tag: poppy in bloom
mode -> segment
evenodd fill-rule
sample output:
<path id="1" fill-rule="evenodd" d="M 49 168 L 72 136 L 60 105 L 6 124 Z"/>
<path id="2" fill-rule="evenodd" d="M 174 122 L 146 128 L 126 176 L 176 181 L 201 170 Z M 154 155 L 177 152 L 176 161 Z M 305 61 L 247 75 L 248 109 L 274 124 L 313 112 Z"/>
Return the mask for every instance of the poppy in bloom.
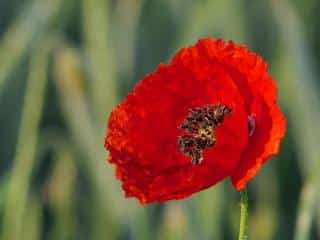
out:
<path id="1" fill-rule="evenodd" d="M 277 104 L 277 91 L 274 79 L 269 75 L 266 62 L 258 55 L 250 51 L 243 45 L 238 45 L 230 41 L 226 43 L 221 39 L 206 38 L 200 40 L 193 46 L 180 49 L 167 64 L 161 63 L 154 72 L 149 73 L 138 82 L 134 88 L 112 112 L 109 119 L 105 143 L 105 147 L 109 152 L 109 162 L 116 165 L 116 177 L 122 181 L 122 187 L 127 197 L 136 197 L 143 203 L 183 198 L 211 186 L 229 176 L 235 189 L 240 190 L 244 188 L 249 180 L 254 177 L 263 163 L 278 152 L 281 139 L 284 135 L 286 124 L 285 119 Z"/>

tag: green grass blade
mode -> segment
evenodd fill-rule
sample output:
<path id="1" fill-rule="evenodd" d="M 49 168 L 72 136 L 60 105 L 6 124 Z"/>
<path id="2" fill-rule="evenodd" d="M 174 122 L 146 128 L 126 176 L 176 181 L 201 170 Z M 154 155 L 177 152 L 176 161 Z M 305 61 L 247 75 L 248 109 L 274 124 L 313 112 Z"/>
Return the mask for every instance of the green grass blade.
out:
<path id="1" fill-rule="evenodd" d="M 177 47 L 188 44 L 192 44 L 198 39 L 202 37 L 212 36 L 218 38 L 216 37 L 221 37 L 227 39 L 227 40 L 231 39 L 235 41 L 244 43 L 247 39 L 244 18 L 244 14 L 242 10 L 242 5 L 241 1 L 231 0 L 227 0 L 225 1 L 196 1 L 191 9 L 192 9 L 183 28 L 181 36 L 182 36 L 178 43 Z"/>
<path id="2" fill-rule="evenodd" d="M 22 235 L 24 240 L 40 240 L 41 238 L 43 218 L 42 211 L 42 205 L 40 200 L 35 197 L 32 197 L 28 204 L 28 208 L 26 209 L 26 213 L 24 217 L 24 223 L 22 231 Z"/>
<path id="3" fill-rule="evenodd" d="M 101 187 L 101 194 L 107 196 L 108 189 L 103 186 L 107 181 L 105 180 L 109 173 L 106 167 L 106 163 L 104 159 L 106 158 L 102 139 L 99 143 L 98 132 L 100 130 L 95 127 L 94 121 L 89 109 L 90 106 L 85 92 L 84 79 L 81 62 L 81 58 L 76 49 L 66 47 L 62 47 L 55 53 L 55 80 L 61 103 L 63 113 L 69 128 L 70 128 L 73 139 L 81 148 L 84 154 L 88 159 L 86 162 L 88 171 L 93 179 L 95 179 L 97 185 Z M 108 187 L 112 187 L 112 182 L 108 182 Z"/>
<path id="4" fill-rule="evenodd" d="M 143 213 L 140 217 L 136 210 L 139 205 L 135 200 L 128 200 L 124 199 L 119 182 L 115 179 L 113 166 L 108 165 L 105 160 L 107 154 L 103 147 L 103 140 L 100 139 L 99 129 L 94 125 L 93 117 L 90 113 L 88 100 L 84 90 L 84 77 L 81 66 L 81 57 L 76 49 L 69 48 L 65 46 L 55 53 L 55 80 L 65 120 L 70 130 L 71 134 L 73 140 L 79 148 L 79 152 L 85 157 L 82 162 L 82 166 L 86 171 L 86 173 L 91 181 L 91 185 L 94 191 L 96 201 L 91 210 L 96 217 L 92 224 L 96 229 L 95 234 L 91 239 L 115 239 L 119 232 L 120 222 L 129 220 L 128 215 L 132 217 L 136 217 L 145 221 Z"/>
<path id="5" fill-rule="evenodd" d="M 274 159 L 262 168 L 258 175 L 249 185 L 249 189 L 255 189 L 251 192 L 255 192 L 255 202 L 256 202 L 254 207 L 249 204 L 249 211 L 248 234 L 249 238 L 256 239 L 265 240 L 274 239 L 276 235 L 278 226 L 280 222 L 278 218 L 278 214 L 279 208 L 277 200 L 278 189 L 276 178 L 276 171 L 275 166 L 273 161 L 279 161 L 279 159 Z"/>
<path id="6" fill-rule="evenodd" d="M 68 143 L 64 143 L 64 144 L 56 150 L 55 165 L 49 179 L 48 188 L 48 196 L 49 204 L 53 212 L 53 228 L 50 236 L 52 240 L 53 239 L 75 239 L 75 233 L 76 221 L 75 216 L 76 202 L 74 198 L 75 190 L 75 186 L 77 174 L 77 168 L 76 170 L 74 155 Z"/>
<path id="7" fill-rule="evenodd" d="M 309 240 L 310 238 L 310 232 L 314 215 L 315 212 L 316 214 L 317 201 L 319 201 L 319 193 L 317 192 L 319 185 L 320 179 L 315 180 L 313 181 L 309 180 L 304 183 L 300 197 L 298 209 L 298 215 L 296 223 L 295 236 L 295 240 Z"/>
<path id="8" fill-rule="evenodd" d="M 288 106 L 294 130 L 295 138 L 299 151 L 299 156 L 302 162 L 301 166 L 305 175 L 310 175 L 310 172 L 315 171 L 314 167 L 319 160 L 320 150 L 317 146 L 317 143 L 320 138 L 320 128 L 314 127 L 314 123 L 320 119 L 320 110 L 318 106 L 320 98 L 316 83 L 316 73 L 308 44 L 301 24 L 295 11 L 288 1 L 284 0 L 280 1 L 272 1 L 272 5 L 276 20 L 280 30 L 282 41 L 282 55 L 280 59 L 278 72 L 280 99 Z M 303 122 L 303 128 L 300 127 Z"/>
<path id="9" fill-rule="evenodd" d="M 130 1 L 126 0 L 120 0 L 115 2 L 114 12 L 112 19 L 112 36 L 114 40 L 113 44 L 117 50 L 114 53 L 118 62 L 117 67 L 120 77 L 131 80 L 134 74 L 136 46 L 137 30 L 140 15 L 143 1 L 141 0 Z"/>
<path id="10" fill-rule="evenodd" d="M 38 39 L 44 32 L 48 26 L 52 19 L 57 13 L 62 0 L 34 0 L 29 3 L 21 13 L 21 15 L 17 17 L 2 37 L 0 44 L 0 94 L 5 83 L 14 67 L 18 64 L 24 54 L 36 39 Z"/>
<path id="11" fill-rule="evenodd" d="M 316 215 L 317 213 L 317 220 L 316 224 L 317 223 L 316 227 L 317 229 L 316 228 L 317 232 L 319 238 L 320 236 L 320 201 L 317 201 L 317 207 L 316 211 L 317 209 Z"/>
<path id="12" fill-rule="evenodd" d="M 95 109 L 98 117 L 99 123 L 104 125 L 112 105 L 113 107 L 116 102 L 115 68 L 112 49 L 111 49 L 109 29 L 109 10 L 110 1 L 102 0 L 82 0 L 83 6 L 82 5 L 83 13 L 83 31 L 85 48 L 88 58 L 89 65 L 88 70 L 90 78 L 90 84 L 93 101 L 93 106 Z"/>
<path id="13" fill-rule="evenodd" d="M 187 200 L 187 208 L 188 212 L 189 224 L 190 234 L 194 234 L 193 235 L 192 239 L 198 237 L 201 239 L 222 239 L 222 233 L 221 229 L 222 225 L 221 217 L 223 216 L 223 206 L 222 202 L 224 197 L 223 188 L 223 184 L 218 184 L 204 191 L 198 193 L 191 198 L 192 199 Z"/>
<path id="14" fill-rule="evenodd" d="M 179 239 L 188 239 L 189 235 L 189 228 L 188 217 L 182 202 L 177 201 L 179 202 L 171 202 L 167 204 L 164 212 L 164 216 L 161 228 L 157 239 L 161 240 L 162 239 L 172 240 Z"/>
<path id="15" fill-rule="evenodd" d="M 98 135 L 98 131 L 94 124 L 92 117 L 90 114 L 88 102 L 84 90 L 84 77 L 81 68 L 81 60 L 80 56 L 76 50 L 68 47 L 62 47 L 55 53 L 55 81 L 57 88 L 61 105 L 65 120 L 70 130 L 73 141 L 76 143 L 84 157 L 82 164 L 86 171 L 86 173 L 91 181 L 91 185 L 97 202 L 91 210 L 96 216 L 92 224 L 96 229 L 93 231 L 95 235 L 90 239 L 105 239 L 108 235 L 111 239 L 115 239 L 119 218 L 119 209 L 121 201 L 119 203 L 119 192 L 115 185 L 115 181 L 111 169 L 107 168 L 107 164 L 105 160 L 106 156 L 103 146 L 103 140 L 99 140 Z"/>
<path id="16" fill-rule="evenodd" d="M 295 232 L 295 240 L 306 240 L 310 238 L 310 232 L 318 193 L 317 189 L 320 182 L 320 168 L 319 163 L 320 150 L 318 146 L 318 141 L 320 138 L 320 129 L 313 124 L 320 120 L 320 111 L 318 105 L 320 99 L 317 90 L 315 75 L 316 75 L 311 54 L 303 29 L 302 25 L 295 10 L 289 1 L 284 0 L 280 1 L 271 1 L 276 20 L 279 27 L 283 43 L 283 54 L 280 59 L 278 73 L 280 81 L 279 89 L 282 93 L 281 98 L 288 108 L 293 128 L 294 137 L 297 144 L 298 153 L 300 160 L 300 166 L 305 179 L 300 199 Z"/>
<path id="17" fill-rule="evenodd" d="M 36 153 L 38 137 L 38 130 L 41 118 L 48 72 L 47 72 L 49 52 L 51 47 L 50 43 L 47 42 L 37 48 L 31 59 L 29 73 L 26 90 L 22 115 L 15 156 L 12 169 L 10 173 L 7 193 L 4 206 L 3 231 L 2 239 L 6 239 L 17 240 L 22 238 L 21 234 L 26 205 L 28 197 L 28 193 L 31 175 L 36 158 Z"/>

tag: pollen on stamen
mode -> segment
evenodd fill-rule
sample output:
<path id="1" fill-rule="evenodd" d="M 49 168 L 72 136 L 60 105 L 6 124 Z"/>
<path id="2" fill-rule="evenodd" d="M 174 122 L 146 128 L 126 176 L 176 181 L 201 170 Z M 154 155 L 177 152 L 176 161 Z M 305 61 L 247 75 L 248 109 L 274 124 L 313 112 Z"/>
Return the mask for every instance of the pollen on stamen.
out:
<path id="1" fill-rule="evenodd" d="M 207 147 L 211 147 L 215 145 L 216 141 L 215 132 L 215 128 L 221 124 L 224 120 L 224 116 L 231 114 L 232 109 L 225 105 L 221 104 L 215 104 L 211 105 L 205 105 L 201 107 L 197 107 L 189 110 L 189 113 L 179 128 L 185 130 L 187 134 L 184 134 L 178 137 L 178 144 L 180 148 L 180 151 L 190 157 L 193 164 L 200 164 L 203 160 L 203 152 Z"/>

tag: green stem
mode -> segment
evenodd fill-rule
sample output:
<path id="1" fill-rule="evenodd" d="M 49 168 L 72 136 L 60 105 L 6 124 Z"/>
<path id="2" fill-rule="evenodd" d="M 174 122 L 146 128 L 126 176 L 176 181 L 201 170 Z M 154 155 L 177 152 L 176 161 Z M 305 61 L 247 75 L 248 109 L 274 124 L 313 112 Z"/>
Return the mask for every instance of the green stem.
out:
<path id="1" fill-rule="evenodd" d="M 241 204 L 240 223 L 239 236 L 238 240 L 245 240 L 246 238 L 247 217 L 248 215 L 248 200 L 247 191 L 245 187 L 240 193 L 241 195 Z"/>

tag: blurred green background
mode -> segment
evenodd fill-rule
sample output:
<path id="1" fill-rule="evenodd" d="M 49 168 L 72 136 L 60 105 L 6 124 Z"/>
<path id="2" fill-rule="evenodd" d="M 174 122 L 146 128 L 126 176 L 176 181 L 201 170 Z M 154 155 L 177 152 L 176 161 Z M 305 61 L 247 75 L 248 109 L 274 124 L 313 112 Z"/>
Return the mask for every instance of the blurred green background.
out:
<path id="1" fill-rule="evenodd" d="M 115 179 L 113 166 L 106 163 L 107 154 L 103 147 L 106 122 L 110 111 L 145 73 L 154 70 L 160 61 L 167 61 L 179 47 L 192 44 L 199 38 L 207 36 L 221 37 L 245 44 L 251 49 L 259 53 L 269 62 L 270 72 L 278 80 L 280 104 L 288 119 L 288 130 L 279 155 L 265 164 L 259 174 L 249 185 L 249 239 L 307 240 L 320 238 L 320 112 L 319 103 L 320 31 L 319 23 L 320 1 L 310 0 L 135 0 L 0 0 L 0 226 L 0 240 L 75 239 L 119 239 L 123 240 L 174 239 L 237 239 L 239 212 L 239 193 L 235 192 L 228 180 L 185 200 L 142 206 L 134 199 L 124 199 L 119 182 Z"/>

